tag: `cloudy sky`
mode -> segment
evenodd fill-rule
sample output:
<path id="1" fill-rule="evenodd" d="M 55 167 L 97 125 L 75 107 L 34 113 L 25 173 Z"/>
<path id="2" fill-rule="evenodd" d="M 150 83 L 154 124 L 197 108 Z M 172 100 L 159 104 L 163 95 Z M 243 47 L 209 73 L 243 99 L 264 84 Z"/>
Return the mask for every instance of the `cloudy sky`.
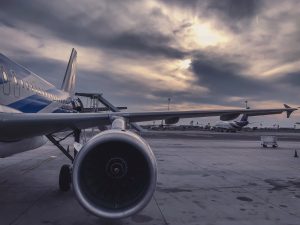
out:
<path id="1" fill-rule="evenodd" d="M 77 91 L 101 92 L 115 104 L 128 106 L 130 110 L 166 110 L 168 96 L 172 99 L 171 108 L 184 110 L 189 109 L 208 109 L 228 107 L 243 107 L 246 99 L 253 108 L 274 107 L 281 107 L 282 103 L 300 106 L 300 0 L 201 0 L 153 0 L 145 1 L 123 0 L 83 0 L 1 0 L 0 15 L 0 51 L 56 85 L 61 84 L 72 46 L 78 50 L 78 68 Z M 279 123 L 283 125 L 291 125 L 296 121 L 300 121 L 300 113 L 296 113 L 290 121 L 281 116 L 268 117 L 269 124 Z"/>

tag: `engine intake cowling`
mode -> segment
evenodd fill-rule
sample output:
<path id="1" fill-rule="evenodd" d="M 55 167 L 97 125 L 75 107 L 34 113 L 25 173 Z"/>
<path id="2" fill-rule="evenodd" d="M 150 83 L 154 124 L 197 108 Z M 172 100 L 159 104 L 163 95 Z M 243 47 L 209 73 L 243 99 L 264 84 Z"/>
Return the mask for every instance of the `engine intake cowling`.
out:
<path id="1" fill-rule="evenodd" d="M 77 198 L 83 207 L 97 216 L 114 219 L 126 217 L 136 213 L 145 207 L 151 199 L 156 187 L 157 172 L 156 161 L 153 153 L 150 147 L 142 138 L 131 132 L 127 131 L 111 130 L 100 133 L 87 142 L 85 146 L 79 152 L 74 162 L 73 173 L 73 186 Z"/>

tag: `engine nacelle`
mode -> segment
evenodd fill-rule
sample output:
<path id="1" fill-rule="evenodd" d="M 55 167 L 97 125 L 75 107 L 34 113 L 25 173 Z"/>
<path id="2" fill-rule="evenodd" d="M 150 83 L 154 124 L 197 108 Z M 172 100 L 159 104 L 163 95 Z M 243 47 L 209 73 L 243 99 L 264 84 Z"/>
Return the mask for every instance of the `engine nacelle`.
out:
<path id="1" fill-rule="evenodd" d="M 165 124 L 170 125 L 171 125 L 175 124 L 179 122 L 179 117 L 172 117 L 174 118 L 169 118 L 165 120 Z"/>
<path id="2" fill-rule="evenodd" d="M 140 137 L 130 131 L 110 130 L 101 133 L 90 139 L 78 154 L 74 162 L 73 173 L 73 187 L 77 198 L 83 207 L 96 216 L 113 219 L 117 219 L 130 216 L 143 209 L 151 199 L 155 190 L 157 177 L 157 169 L 155 157 L 149 145 Z"/>
<path id="3" fill-rule="evenodd" d="M 240 114 L 224 114 L 220 116 L 220 120 L 225 121 L 227 121 L 232 120 L 237 118 Z"/>

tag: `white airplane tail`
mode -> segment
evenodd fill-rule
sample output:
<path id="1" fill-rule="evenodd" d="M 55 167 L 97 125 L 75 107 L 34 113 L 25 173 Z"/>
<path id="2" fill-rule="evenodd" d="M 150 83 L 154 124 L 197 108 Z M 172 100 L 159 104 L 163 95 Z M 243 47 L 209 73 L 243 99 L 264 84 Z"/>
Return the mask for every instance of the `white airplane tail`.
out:
<path id="1" fill-rule="evenodd" d="M 77 52 L 73 47 L 68 64 L 64 78 L 61 88 L 61 90 L 62 90 L 71 94 L 71 95 L 74 94 L 75 84 L 77 69 Z"/>

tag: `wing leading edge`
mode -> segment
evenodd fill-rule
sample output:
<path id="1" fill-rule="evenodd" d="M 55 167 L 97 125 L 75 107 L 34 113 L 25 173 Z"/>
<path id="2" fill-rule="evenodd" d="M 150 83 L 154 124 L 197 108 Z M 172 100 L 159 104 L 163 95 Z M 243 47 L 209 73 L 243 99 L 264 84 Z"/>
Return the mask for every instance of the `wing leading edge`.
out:
<path id="1" fill-rule="evenodd" d="M 134 112 L 130 113 L 120 112 L 104 113 L 102 114 L 96 113 L 42 113 L 38 114 L 34 113 L 1 113 L 0 124 L 0 140 L 14 140 L 59 132 L 67 130 L 82 129 L 99 126 L 100 125 L 110 125 L 115 118 L 122 117 L 128 122 L 139 122 L 157 120 L 179 118 L 185 118 L 204 117 L 233 115 L 238 116 L 245 113 L 249 115 L 260 115 L 279 114 L 286 111 L 288 116 L 289 115 L 298 108 L 274 108 L 272 109 L 244 109 L 222 110 L 211 110 L 189 111 L 174 111 L 152 112 Z"/>

